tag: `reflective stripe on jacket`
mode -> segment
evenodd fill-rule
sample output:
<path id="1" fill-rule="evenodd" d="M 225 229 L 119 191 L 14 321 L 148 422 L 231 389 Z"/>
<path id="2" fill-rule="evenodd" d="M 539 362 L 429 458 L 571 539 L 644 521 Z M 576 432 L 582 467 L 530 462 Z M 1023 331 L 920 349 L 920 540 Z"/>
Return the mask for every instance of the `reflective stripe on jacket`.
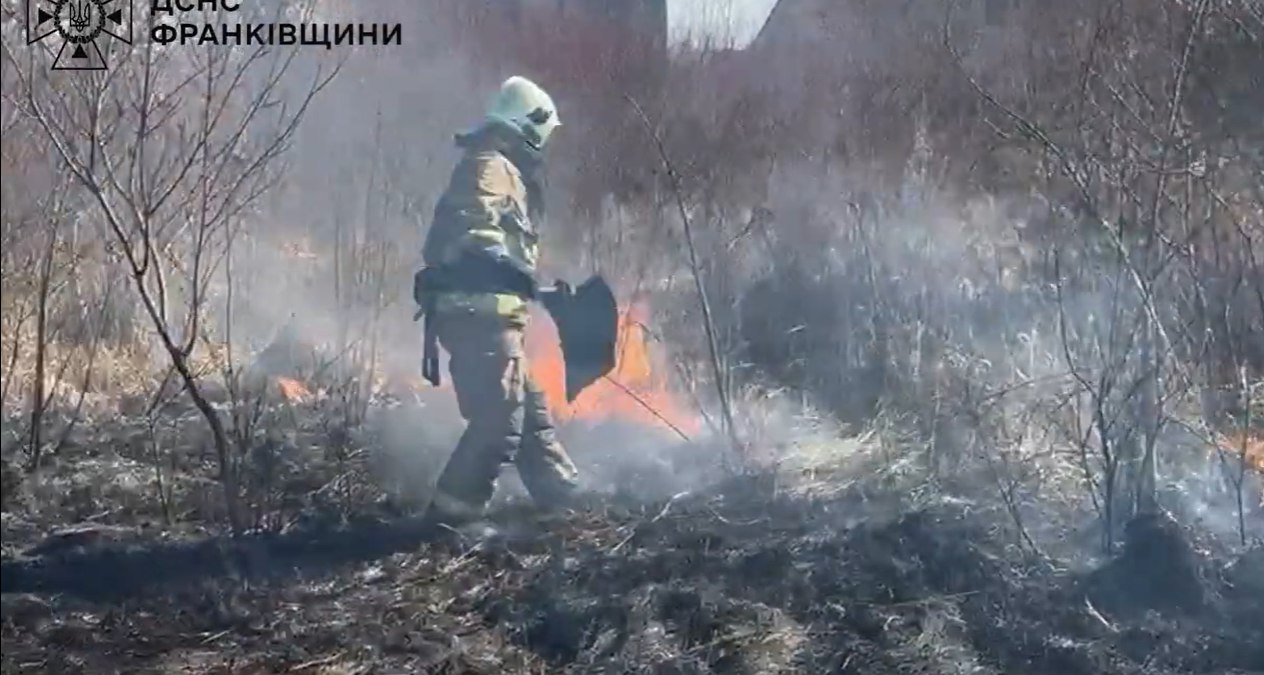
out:
<path id="1" fill-rule="evenodd" d="M 467 151 L 454 170 L 448 186 L 438 203 L 423 249 L 423 256 L 427 266 L 439 266 L 456 261 L 464 247 L 481 249 L 493 244 L 503 244 L 510 255 L 534 270 L 538 257 L 538 235 L 528 217 L 527 190 L 519 170 L 503 151 L 504 144 L 514 142 L 508 131 L 491 126 L 461 139 Z M 495 293 L 446 292 L 437 295 L 435 309 L 437 313 L 456 312 L 498 316 L 525 326 L 527 316 L 527 303 L 517 295 Z"/>

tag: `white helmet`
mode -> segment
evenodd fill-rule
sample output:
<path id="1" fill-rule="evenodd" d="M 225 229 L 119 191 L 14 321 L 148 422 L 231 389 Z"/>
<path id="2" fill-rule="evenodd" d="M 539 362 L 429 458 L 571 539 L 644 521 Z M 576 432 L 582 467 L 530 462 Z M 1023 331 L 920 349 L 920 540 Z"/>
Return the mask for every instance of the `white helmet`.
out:
<path id="1" fill-rule="evenodd" d="M 521 131 L 531 145 L 538 149 L 542 148 L 554 130 L 561 125 L 553 100 L 543 89 L 529 79 L 519 76 L 512 76 L 504 82 L 491 105 L 487 115 L 488 119 L 505 123 Z"/>

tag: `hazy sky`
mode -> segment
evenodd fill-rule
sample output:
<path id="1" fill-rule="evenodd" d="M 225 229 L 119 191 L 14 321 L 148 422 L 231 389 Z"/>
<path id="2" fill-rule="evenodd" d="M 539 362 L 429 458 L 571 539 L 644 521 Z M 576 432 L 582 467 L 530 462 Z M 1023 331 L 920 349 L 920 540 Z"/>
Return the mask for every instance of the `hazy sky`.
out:
<path id="1" fill-rule="evenodd" d="M 731 37 L 737 46 L 743 46 L 751 40 L 759 30 L 777 0 L 667 0 L 670 38 L 675 42 L 689 35 L 705 35 L 723 39 Z"/>

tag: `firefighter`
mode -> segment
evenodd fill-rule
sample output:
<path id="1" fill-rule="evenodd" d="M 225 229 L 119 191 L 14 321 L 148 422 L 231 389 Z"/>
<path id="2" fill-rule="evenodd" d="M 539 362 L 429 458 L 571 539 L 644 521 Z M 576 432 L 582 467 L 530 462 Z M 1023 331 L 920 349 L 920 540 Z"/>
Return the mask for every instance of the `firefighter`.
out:
<path id="1" fill-rule="evenodd" d="M 550 510 L 567 505 L 576 487 L 577 469 L 557 438 L 542 392 L 530 376 L 524 351 L 524 335 L 528 320 L 528 303 L 540 291 L 535 274 L 544 204 L 541 192 L 543 150 L 560 123 L 552 98 L 534 82 L 518 75 L 503 82 L 482 123 L 471 132 L 456 135 L 456 143 L 463 153 L 437 206 L 423 248 L 424 264 L 414 289 L 427 322 L 429 379 L 438 383 L 436 341 L 450 354 L 449 369 L 466 429 L 437 483 L 429 515 L 442 522 L 469 521 L 481 517 L 504 462 L 513 462 L 535 503 Z"/>

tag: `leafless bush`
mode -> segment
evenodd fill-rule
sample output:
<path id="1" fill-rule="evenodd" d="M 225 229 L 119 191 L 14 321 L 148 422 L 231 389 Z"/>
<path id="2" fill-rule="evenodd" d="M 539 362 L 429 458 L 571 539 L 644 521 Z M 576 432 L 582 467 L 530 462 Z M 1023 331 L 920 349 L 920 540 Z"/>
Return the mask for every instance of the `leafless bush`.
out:
<path id="1" fill-rule="evenodd" d="M 133 287 L 171 364 L 211 431 L 230 523 L 239 531 L 237 462 L 223 419 L 205 393 L 191 359 L 205 332 L 208 291 L 242 221 L 241 216 L 274 181 L 273 165 L 285 150 L 312 97 L 330 80 L 319 73 L 294 107 L 283 102 L 282 79 L 297 57 L 297 49 L 202 50 L 185 52 L 142 39 L 118 53 L 114 69 L 72 78 L 45 75 L 48 54 L 8 54 L 21 81 L 23 111 L 33 118 L 51 142 L 56 156 L 87 194 L 90 212 L 102 221 L 114 244 L 113 256 L 133 279 Z"/>
<path id="2" fill-rule="evenodd" d="M 189 391 L 213 429 L 224 486 L 244 503 L 237 524 L 282 528 L 294 514 L 279 485 L 296 477 L 286 463 L 313 457 L 293 435 L 305 423 L 273 405 L 267 380 L 252 375 L 290 331 L 321 355 L 297 370 L 268 372 L 297 379 L 319 400 L 323 452 L 339 476 L 356 477 L 374 393 L 384 379 L 414 377 L 418 347 L 406 285 L 427 219 L 455 155 L 450 135 L 476 119 L 494 84 L 515 71 L 537 78 L 557 95 L 565 125 L 550 159 L 544 274 L 566 277 L 601 271 L 627 299 L 650 301 L 654 335 L 671 347 L 685 388 L 710 413 L 728 408 L 740 427 L 748 389 L 788 389 L 852 425 L 896 424 L 924 441 L 910 460 L 940 485 L 996 492 L 1029 546 L 1036 549 L 1030 503 L 1049 498 L 1100 511 L 1106 544 L 1127 514 L 1156 508 L 1163 478 L 1189 462 L 1163 440 L 1177 426 L 1191 426 L 1223 453 L 1229 486 L 1249 492 L 1249 395 L 1264 366 L 1264 301 L 1259 140 L 1254 118 L 1261 18 L 1249 2 L 975 3 L 833 2 L 817 33 L 740 52 L 704 46 L 663 56 L 645 36 L 598 16 L 506 15 L 491 2 L 427 2 L 424 35 L 395 50 L 355 53 L 319 107 L 266 108 L 272 97 L 307 101 L 306 63 L 289 53 L 191 52 L 189 58 L 140 44 L 107 78 L 49 79 L 26 52 L 6 51 L 6 124 L 45 129 L 32 144 L 6 144 L 5 163 L 53 152 L 78 180 L 48 286 L 58 292 L 46 327 L 87 347 L 70 367 L 50 347 L 48 368 L 73 380 L 91 347 L 149 352 L 133 316 L 158 329 L 167 374 Z M 23 193 L 5 172 L 5 400 L 41 401 L 15 372 L 37 340 L 39 267 L 50 240 L 28 237 L 61 176 L 38 177 Z M 313 489 L 350 507 L 364 497 L 351 480 L 322 475 Z M 274 202 L 260 202 L 283 158 L 292 161 Z M 196 123 L 208 105 L 226 110 L 216 132 Z M 157 130 L 154 118 L 167 114 L 186 121 L 185 134 Z M 320 9 L 353 20 L 369 10 L 344 4 Z M 97 302 L 130 276 L 136 292 Z M 171 493 L 167 464 L 155 454 L 156 478 Z M 89 137 L 95 155 L 65 142 L 71 133 Z M 661 138 L 675 172 L 666 171 L 654 138 Z M 119 152 L 124 140 L 145 150 L 143 157 Z M 229 95 L 238 74 L 248 88 Z"/>
<path id="3" fill-rule="evenodd" d="M 1171 2 L 1155 13 L 1149 5 L 1116 2 L 1107 9 L 1024 6 L 984 22 L 967 7 L 947 15 L 922 2 L 901 9 L 849 2 L 824 29 L 846 33 L 849 54 L 843 67 L 801 70 L 802 87 L 778 90 L 799 117 L 797 132 L 774 137 L 779 148 L 802 148 L 806 160 L 777 168 L 760 237 L 744 237 L 740 251 L 708 250 L 731 280 L 724 297 L 741 310 L 720 320 L 741 335 L 727 346 L 775 382 L 809 389 L 828 408 L 860 421 L 883 409 L 912 411 L 930 445 L 929 467 L 961 466 L 944 455 L 977 443 L 978 433 L 1026 419 L 1031 402 L 986 407 L 1011 422 L 978 421 L 977 401 L 1016 389 L 1034 389 L 1053 402 L 1039 427 L 1066 432 L 1044 442 L 1072 450 L 1103 519 L 1106 546 L 1123 518 L 1158 507 L 1159 476 L 1166 461 L 1179 471 L 1186 459 L 1163 454 L 1166 428 L 1189 417 L 1189 403 L 1211 389 L 1240 386 L 1229 374 L 1244 365 L 1257 374 L 1256 348 L 1233 337 L 1264 328 L 1258 301 L 1259 203 L 1236 198 L 1259 179 L 1253 155 L 1238 148 L 1253 131 L 1236 123 L 1233 112 L 1256 94 L 1237 72 L 1223 72 L 1227 54 L 1259 59 L 1258 19 L 1245 5 Z M 993 468 L 1004 450 L 985 442 Z M 765 168 L 734 162 L 755 175 Z M 812 41 L 801 52 L 827 48 Z"/>

